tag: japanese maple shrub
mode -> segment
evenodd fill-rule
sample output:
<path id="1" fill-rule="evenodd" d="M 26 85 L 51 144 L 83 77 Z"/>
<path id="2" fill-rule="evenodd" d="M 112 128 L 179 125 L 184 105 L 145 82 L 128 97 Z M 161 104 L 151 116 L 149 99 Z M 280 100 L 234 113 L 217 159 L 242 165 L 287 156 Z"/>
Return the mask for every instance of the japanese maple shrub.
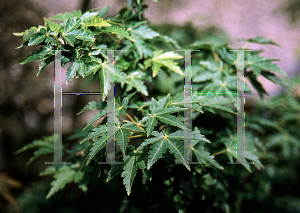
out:
<path id="1" fill-rule="evenodd" d="M 230 188 L 238 178 L 234 175 L 241 173 L 242 167 L 238 165 L 228 165 L 236 159 L 236 95 L 219 95 L 236 93 L 237 71 L 237 54 L 228 47 L 227 42 L 214 37 L 209 40 L 195 41 L 183 46 L 170 36 L 162 35 L 150 28 L 147 20 L 143 17 L 144 9 L 142 0 L 130 1 L 128 8 L 123 9 L 115 16 L 107 19 L 103 19 L 108 8 L 97 9 L 86 12 L 77 11 L 57 15 L 46 19 L 43 26 L 33 27 L 21 33 L 14 33 L 18 36 L 23 36 L 23 44 L 19 47 L 38 45 L 43 46 L 18 61 L 22 65 L 40 59 L 38 75 L 53 61 L 58 50 L 62 50 L 61 55 L 62 68 L 68 64 L 66 83 L 75 78 L 92 76 L 99 81 L 103 94 L 101 100 L 89 102 L 79 114 L 87 110 L 98 110 L 87 123 L 82 133 L 75 131 L 72 137 L 78 140 L 70 148 L 63 147 L 63 159 L 71 164 L 50 165 L 40 175 L 53 175 L 54 179 L 47 197 L 48 199 L 71 182 L 75 182 L 84 192 L 88 191 L 90 176 L 106 177 L 106 183 L 118 176 L 122 178 L 128 196 L 121 206 L 121 213 L 135 205 L 143 212 L 173 212 L 195 212 L 201 209 L 219 208 L 228 213 L 231 204 L 236 195 L 230 193 Z M 256 78 L 263 76 L 275 83 L 283 83 L 273 72 L 285 74 L 273 61 L 277 60 L 259 57 L 260 51 L 245 51 L 245 76 L 262 97 L 267 92 Z M 191 133 L 192 145 L 189 149 L 193 156 L 193 161 L 199 164 L 190 164 L 184 159 L 184 110 L 186 110 L 184 92 L 184 67 L 183 52 L 175 51 L 186 49 L 201 50 L 192 54 L 192 127 Z M 264 167 L 258 157 L 258 139 L 253 130 L 246 134 L 245 159 L 253 164 L 242 164 L 249 173 L 254 168 L 259 169 Z M 48 155 L 54 152 L 54 139 L 57 135 L 52 135 L 40 140 L 36 140 L 22 148 L 17 153 L 30 149 L 36 149 L 29 163 L 43 155 Z M 115 131 L 106 127 L 107 93 L 113 89 L 108 84 L 114 81 L 119 94 L 115 99 Z M 116 144 L 115 160 L 123 164 L 102 165 L 97 163 L 106 161 L 106 141 L 114 137 Z M 132 192 L 144 194 L 147 205 L 137 204 L 130 199 Z M 278 45 L 273 41 L 260 37 L 243 40 L 249 43 Z M 123 50 L 115 52 L 114 71 L 108 68 L 109 61 L 106 50 Z M 134 178 L 140 173 L 143 187 L 134 189 Z M 250 87 L 246 84 L 246 93 L 251 93 Z M 197 206 L 199 202 L 207 203 L 201 208 Z M 102 121 L 93 128 L 93 122 Z M 172 205 L 163 206 L 166 202 Z M 151 195 L 157 191 L 156 197 Z M 106 74 L 111 77 L 105 79 Z M 175 163 L 181 162 L 182 166 Z"/>

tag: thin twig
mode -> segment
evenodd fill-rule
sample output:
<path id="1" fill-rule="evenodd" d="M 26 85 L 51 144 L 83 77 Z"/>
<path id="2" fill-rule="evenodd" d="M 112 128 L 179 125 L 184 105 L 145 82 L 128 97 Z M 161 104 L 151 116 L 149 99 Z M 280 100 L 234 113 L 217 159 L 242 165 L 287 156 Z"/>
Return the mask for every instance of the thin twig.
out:
<path id="1" fill-rule="evenodd" d="M 121 156 L 118 156 L 114 159 L 117 160 L 124 155 L 119 155 Z"/>
<path id="2" fill-rule="evenodd" d="M 120 119 L 118 120 L 120 120 L 127 123 L 130 123 L 131 121 Z"/>
<path id="3" fill-rule="evenodd" d="M 141 137 L 144 135 L 135 135 L 131 136 L 128 136 L 128 138 L 132 138 Z M 120 140 L 115 138 L 114 138 L 115 141 Z"/>
<path id="4" fill-rule="evenodd" d="M 144 135 L 132 135 L 134 136 L 130 136 L 127 138 L 132 138 L 141 137 Z"/>
<path id="5" fill-rule="evenodd" d="M 221 154 L 225 152 L 223 149 L 222 151 L 215 153 L 209 156 L 215 156 Z"/>
<path id="6" fill-rule="evenodd" d="M 136 122 L 127 112 L 126 114 L 132 122 L 136 123 Z"/>
<path id="7" fill-rule="evenodd" d="M 145 132 L 145 130 L 139 126 L 143 126 L 146 127 L 144 125 L 140 124 L 138 124 L 127 112 L 126 114 L 132 122 L 134 122 L 137 126 L 139 128 L 144 132 Z"/>
<path id="8" fill-rule="evenodd" d="M 219 61 L 219 59 L 218 55 L 214 52 L 212 51 L 213 56 L 215 60 L 215 61 Z"/>
<path id="9" fill-rule="evenodd" d="M 248 42 L 246 42 L 242 47 L 242 49 L 247 49 L 250 43 Z"/>
<path id="10" fill-rule="evenodd" d="M 165 126 L 163 125 L 161 125 L 158 130 L 158 131 L 162 131 L 163 130 Z"/>

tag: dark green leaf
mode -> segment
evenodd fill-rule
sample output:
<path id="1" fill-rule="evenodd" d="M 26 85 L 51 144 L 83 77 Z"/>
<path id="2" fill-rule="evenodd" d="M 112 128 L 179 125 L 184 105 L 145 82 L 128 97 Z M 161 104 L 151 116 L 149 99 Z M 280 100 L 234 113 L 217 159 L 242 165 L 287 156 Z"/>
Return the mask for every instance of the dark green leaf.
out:
<path id="1" fill-rule="evenodd" d="M 66 184 L 73 182 L 78 183 L 83 177 L 83 172 L 81 171 L 77 171 L 68 166 L 61 166 L 58 171 L 54 176 L 55 180 L 51 183 L 52 188 L 50 190 L 46 198 L 47 199 L 49 198 L 55 193 L 61 189 L 65 187 Z"/>
<path id="2" fill-rule="evenodd" d="M 266 44 L 270 44 L 275 45 L 280 47 L 280 45 L 276 43 L 269 39 L 262 37 L 258 37 L 254 38 L 250 38 L 248 39 L 242 38 L 244 39 L 240 39 L 238 40 L 250 42 L 251 43 Z"/>
<path id="3" fill-rule="evenodd" d="M 76 17 L 72 18 L 69 18 L 66 22 L 65 28 L 64 30 L 64 34 L 68 33 L 75 30 L 80 26 L 82 22 L 81 18 L 77 18 Z"/>

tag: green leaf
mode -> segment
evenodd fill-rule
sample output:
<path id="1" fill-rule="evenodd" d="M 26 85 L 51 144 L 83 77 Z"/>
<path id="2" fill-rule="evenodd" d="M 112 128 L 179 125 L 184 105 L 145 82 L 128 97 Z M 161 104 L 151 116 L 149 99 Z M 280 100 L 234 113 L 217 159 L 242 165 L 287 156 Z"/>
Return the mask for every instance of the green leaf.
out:
<path id="1" fill-rule="evenodd" d="M 102 7 L 100 11 L 98 13 L 99 18 L 100 17 L 104 17 L 107 13 L 110 7 L 111 6 L 106 6 L 108 7 Z"/>
<path id="2" fill-rule="evenodd" d="M 111 139 L 111 136 L 106 138 L 106 135 L 104 135 L 99 138 L 100 139 L 95 139 L 93 145 L 90 150 L 89 156 L 86 162 L 86 165 L 88 165 L 93 158 L 97 152 L 98 152 L 106 146 L 106 142 L 111 140 L 108 139 Z"/>
<path id="3" fill-rule="evenodd" d="M 102 63 L 102 67 L 99 72 L 100 84 L 103 95 L 102 96 L 102 101 L 104 101 L 108 93 L 108 92 L 111 88 L 111 87 L 110 83 L 114 82 L 113 73 L 109 72 L 108 71 L 107 66 L 104 67 Z"/>
<path id="4" fill-rule="evenodd" d="M 218 80 L 214 79 L 211 83 L 204 87 L 201 92 L 206 93 L 212 93 L 216 95 L 218 94 L 216 93 L 223 93 L 228 94 L 227 97 L 230 100 L 234 101 L 236 100 L 236 96 L 234 95 L 237 93 L 237 77 L 235 76 L 227 76 L 222 79 L 223 80 Z M 234 94 L 231 93 L 236 93 Z M 242 81 L 241 83 L 243 83 Z"/>
<path id="5" fill-rule="evenodd" d="M 87 64 L 87 67 L 88 73 L 92 73 L 96 74 L 96 72 L 102 68 L 102 63 L 100 62 L 101 63 L 93 61 L 92 62 Z"/>
<path id="6" fill-rule="evenodd" d="M 87 137 L 83 139 L 80 143 L 81 144 L 85 142 L 101 136 L 107 132 L 107 128 L 106 125 L 104 126 L 102 126 L 94 128 L 92 133 L 90 133 Z"/>
<path id="7" fill-rule="evenodd" d="M 45 40 L 47 36 L 46 35 L 46 29 L 44 28 L 40 28 L 40 30 L 38 32 L 34 33 L 32 37 L 31 36 L 28 44 L 28 46 L 31 46 L 39 44 Z"/>
<path id="8" fill-rule="evenodd" d="M 214 156 L 210 156 L 210 153 L 205 151 L 204 150 L 204 146 L 200 144 L 196 145 L 197 146 L 192 147 L 192 149 L 199 163 L 205 164 L 207 163 L 219 169 L 225 169 L 220 165 L 214 160 Z"/>
<path id="9" fill-rule="evenodd" d="M 50 18 L 48 19 L 57 20 L 66 21 L 67 19 L 76 17 L 80 17 L 82 13 L 79 9 L 78 11 L 74 11 L 70 13 L 66 13 L 62 14 L 62 13 L 56 15 L 56 16 Z"/>
<path id="10" fill-rule="evenodd" d="M 85 21 L 89 21 L 93 19 L 94 17 L 98 15 L 98 13 L 96 12 L 90 12 L 88 11 L 84 13 L 81 17 L 82 20 Z"/>
<path id="11" fill-rule="evenodd" d="M 126 96 L 122 101 L 122 107 L 121 105 L 122 109 L 127 109 L 128 103 L 128 99 Z M 125 115 L 125 112 L 124 113 Z"/>
<path id="12" fill-rule="evenodd" d="M 92 36 L 91 32 L 81 29 L 79 30 L 73 30 L 67 33 L 62 33 L 62 37 L 66 43 L 72 46 L 74 46 L 74 42 L 78 39 L 82 40 L 93 41 L 93 34 Z M 88 37 L 86 40 L 85 37 Z"/>
<path id="13" fill-rule="evenodd" d="M 111 88 L 110 83 L 114 82 L 114 78 L 115 76 L 115 80 L 119 82 L 128 83 L 126 74 L 119 69 L 119 68 L 106 62 L 102 63 L 102 68 L 99 73 L 100 80 L 100 84 L 103 92 L 102 99 L 104 102 L 106 95 L 107 97 L 108 92 Z"/>
<path id="14" fill-rule="evenodd" d="M 294 155 L 295 151 L 293 150 L 299 150 L 300 146 L 298 138 L 293 136 L 290 134 L 283 134 L 279 132 L 278 133 L 274 133 L 271 137 L 270 135 L 270 139 L 266 144 L 266 148 L 270 150 L 270 149 L 274 148 L 276 149 L 280 148 L 280 151 L 285 159 L 289 159 L 290 157 Z M 257 165 L 256 163 L 253 165 Z"/>
<path id="15" fill-rule="evenodd" d="M 184 143 L 181 141 L 171 139 L 168 137 L 166 137 L 166 141 L 168 146 L 168 148 L 170 151 L 170 153 L 174 154 L 175 157 L 179 159 L 180 159 L 181 163 L 182 161 L 183 163 L 188 170 L 191 171 L 190 166 L 186 160 L 185 161 L 184 154 Z"/>
<path id="16" fill-rule="evenodd" d="M 179 128 L 183 129 L 187 128 L 182 124 L 183 123 L 174 116 L 172 115 L 157 115 L 156 118 L 162 122 L 168 124 L 172 125 L 173 126 L 179 127 Z"/>
<path id="17" fill-rule="evenodd" d="M 265 90 L 262 84 L 257 80 L 257 76 L 252 72 L 247 72 L 246 75 L 249 79 L 253 87 L 255 88 L 261 99 L 263 98 L 264 94 L 268 95 L 268 94 Z"/>
<path id="18" fill-rule="evenodd" d="M 269 80 L 276 84 L 278 84 L 285 87 L 289 87 L 290 86 L 286 81 L 279 78 L 274 74 L 270 72 L 264 71 L 262 71 L 261 75 L 268 79 Z"/>
<path id="19" fill-rule="evenodd" d="M 54 166 L 51 166 L 47 167 L 44 171 L 39 173 L 40 176 L 49 175 L 55 174 L 56 172 L 56 170 Z"/>
<path id="20" fill-rule="evenodd" d="M 50 190 L 46 198 L 46 199 L 50 198 L 53 194 L 60 190 L 64 188 L 66 184 L 73 182 L 78 183 L 83 177 L 83 172 L 79 171 L 77 171 L 68 166 L 64 166 L 60 167 L 56 174 L 54 176 L 55 180 L 51 183 L 52 188 Z"/>
<path id="21" fill-rule="evenodd" d="M 92 42 L 95 41 L 95 38 L 92 32 L 89 30 L 80 29 L 76 35 L 76 38 L 80 40 Z"/>
<path id="22" fill-rule="evenodd" d="M 86 75 L 87 77 L 87 68 L 85 63 L 81 60 L 78 61 L 79 65 L 78 70 L 77 71 L 79 75 L 80 76 L 84 78 Z"/>
<path id="23" fill-rule="evenodd" d="M 163 109 L 158 110 L 156 113 L 157 116 L 161 116 L 167 114 L 178 112 L 186 110 L 186 108 L 183 108 L 172 106 L 171 107 Z M 160 106 L 162 107 L 165 105 Z"/>
<path id="24" fill-rule="evenodd" d="M 164 109 L 168 107 L 171 101 L 171 97 L 170 94 L 168 94 L 164 97 L 159 99 L 158 104 L 158 108 L 160 109 Z"/>
<path id="25" fill-rule="evenodd" d="M 109 23 L 98 16 L 95 16 L 91 21 L 84 24 L 87 27 L 92 27 L 90 26 L 97 27 L 108 27 L 112 25 L 110 24 Z"/>
<path id="26" fill-rule="evenodd" d="M 120 97 L 116 97 L 115 100 L 115 110 L 112 112 L 115 114 L 116 118 L 119 118 L 122 114 L 125 115 L 126 115 L 126 112 L 128 101 L 127 97 L 123 99 L 122 104 L 121 103 Z M 109 112 L 111 112 L 110 110 Z"/>
<path id="27" fill-rule="evenodd" d="M 120 68 L 116 66 L 114 66 L 114 70 L 112 70 L 112 66 L 107 66 L 107 62 L 104 62 L 103 65 L 103 67 L 107 69 L 107 72 L 111 74 L 112 77 L 114 75 L 116 81 L 122 83 L 122 82 L 124 83 L 128 83 L 126 84 L 130 83 L 128 82 L 126 74 L 123 72 L 122 72 Z"/>
<path id="28" fill-rule="evenodd" d="M 255 64 L 263 70 L 269 71 L 273 71 L 283 75 L 286 77 L 287 77 L 286 73 L 279 67 L 278 68 L 277 64 L 275 64 L 270 61 L 264 61 L 266 62 L 262 62 L 257 64 Z"/>
<path id="29" fill-rule="evenodd" d="M 76 39 L 75 34 L 74 36 L 74 31 L 71 32 L 67 34 L 62 34 L 62 37 L 65 42 L 66 43 L 71 46 L 74 47 L 74 43 Z"/>
<path id="30" fill-rule="evenodd" d="M 44 48 L 39 48 L 39 49 L 32 51 L 32 53 L 24 57 L 19 59 L 18 61 L 20 65 L 23 65 L 30 62 L 41 59 L 47 54 L 48 54 L 52 51 L 49 51 Z"/>
<path id="31" fill-rule="evenodd" d="M 14 34 L 12 35 L 19 36 L 24 36 L 26 33 L 26 31 L 22 32 L 17 33 L 19 32 L 12 33 Z"/>
<path id="32" fill-rule="evenodd" d="M 180 68 L 174 60 L 175 59 L 179 59 L 183 58 L 183 57 L 173 52 L 168 52 L 161 54 L 158 53 L 160 52 L 157 52 L 153 54 L 156 55 L 152 60 L 153 66 L 152 64 L 153 77 L 155 77 L 160 69 L 161 66 L 165 66 L 166 67 L 172 71 L 181 75 L 183 75 L 183 73 Z"/>
<path id="33" fill-rule="evenodd" d="M 116 26 L 113 26 L 105 28 L 102 32 L 101 30 L 101 33 L 110 33 L 119 35 L 124 37 L 132 41 L 135 41 L 134 38 L 129 35 L 128 31 L 124 28 L 123 28 Z"/>
<path id="34" fill-rule="evenodd" d="M 89 157 L 90 149 L 91 149 L 93 145 L 92 143 L 88 143 L 85 148 L 83 156 L 81 157 L 80 166 L 80 170 L 82 170 L 86 165 L 87 161 Z"/>
<path id="35" fill-rule="evenodd" d="M 211 143 L 211 142 L 198 132 L 196 131 L 192 131 L 188 129 L 187 132 L 189 133 L 186 135 L 183 133 L 186 131 L 180 130 L 179 130 L 175 132 L 168 135 L 168 138 L 175 140 L 179 140 L 190 139 L 197 141 L 197 142 L 202 141 L 209 143 Z M 195 141 L 194 143 L 194 147 L 196 145 Z"/>
<path id="36" fill-rule="evenodd" d="M 129 74 L 128 77 L 129 80 L 127 81 L 129 82 L 126 88 L 126 91 L 130 91 L 133 87 L 136 88 L 137 91 L 140 92 L 146 96 L 148 96 L 148 93 L 147 88 L 142 80 L 144 76 L 144 75 L 137 71 L 134 72 Z"/>
<path id="37" fill-rule="evenodd" d="M 263 165 L 255 154 L 256 154 L 256 150 L 253 145 L 251 141 L 250 142 L 249 137 L 246 136 L 245 147 L 244 155 L 245 159 L 245 163 L 248 160 L 252 162 L 259 168 L 263 168 Z M 230 138 L 226 140 L 225 144 L 226 148 L 226 154 L 227 152 L 228 156 L 232 156 L 228 159 L 232 162 L 233 162 L 232 158 L 235 158 L 236 160 L 236 156 L 241 157 L 243 157 L 236 152 L 236 140 L 232 138 Z M 242 165 L 250 172 L 251 172 L 249 164 L 244 164 L 241 162 Z"/>
<path id="38" fill-rule="evenodd" d="M 137 124 L 132 122 L 128 122 L 130 123 L 126 123 L 122 125 L 122 129 L 127 130 L 133 132 L 144 132 L 146 131 L 142 128 L 137 126 Z"/>
<path id="39" fill-rule="evenodd" d="M 111 127 L 107 128 L 107 135 L 104 135 L 97 139 L 94 139 L 94 142 L 92 147 L 90 150 L 89 156 L 87 160 L 86 164 L 87 166 L 90 162 L 99 151 L 105 147 L 107 142 L 109 142 L 114 139 L 116 133 L 117 134 L 119 130 L 119 128 L 109 128 Z M 89 137 L 96 138 L 97 132 L 92 136 Z M 98 132 L 98 134 L 102 134 L 100 133 Z M 101 130 L 100 131 L 101 133 Z"/>
<path id="40" fill-rule="evenodd" d="M 38 76 L 41 72 L 43 70 L 52 62 L 53 62 L 55 57 L 54 58 L 54 53 L 52 50 L 51 53 L 45 55 L 40 61 L 38 72 L 36 76 Z"/>
<path id="41" fill-rule="evenodd" d="M 83 110 L 82 110 L 78 113 L 76 114 L 78 115 L 87 110 L 98 110 L 103 108 L 103 104 L 101 100 L 98 100 L 98 102 L 92 101 L 93 102 L 89 102 L 89 104 L 84 107 Z"/>
<path id="42" fill-rule="evenodd" d="M 123 164 L 111 164 L 111 168 L 108 173 L 107 177 L 106 182 L 108 182 L 116 176 L 120 174 L 122 172 L 123 168 Z"/>
<path id="43" fill-rule="evenodd" d="M 143 39 L 153 39 L 155 37 L 159 36 L 159 33 L 156 32 L 144 25 L 143 25 L 139 27 L 131 30 L 131 32 L 132 36 L 137 37 L 139 37 Z"/>
<path id="44" fill-rule="evenodd" d="M 152 140 L 151 139 L 151 143 L 153 143 L 150 148 L 152 148 L 151 149 L 148 154 L 149 154 L 147 166 L 148 171 L 156 161 L 163 156 L 163 155 L 166 151 L 168 146 L 167 145 L 166 141 L 163 134 L 161 132 L 160 136 L 154 138 L 156 139 Z M 150 143 L 150 140 L 148 139 L 146 139 L 144 143 L 141 145 L 142 147 L 145 142 L 148 144 Z"/>
<path id="45" fill-rule="evenodd" d="M 143 146 L 139 146 L 136 150 L 135 153 L 136 153 L 138 157 L 136 163 L 137 165 L 143 172 L 150 181 L 152 180 L 152 177 L 151 173 L 147 168 L 147 162 L 148 158 L 147 157 L 148 151 L 148 147 Z"/>
<path id="46" fill-rule="evenodd" d="M 150 134 L 156 137 L 145 139 L 145 143 L 144 141 L 140 146 L 142 146 L 142 147 L 155 142 L 163 138 L 164 134 L 162 132 L 154 131 Z"/>
<path id="47" fill-rule="evenodd" d="M 106 110 L 101 110 L 103 111 L 98 111 L 97 113 L 93 115 L 91 119 L 89 119 L 88 123 L 86 125 L 83 129 L 83 131 L 94 122 L 100 119 L 104 116 L 106 116 Z"/>
<path id="48" fill-rule="evenodd" d="M 154 128 L 157 124 L 158 122 L 156 118 L 154 117 L 156 116 L 151 116 L 145 124 L 147 132 L 147 137 L 151 134 Z"/>
<path id="49" fill-rule="evenodd" d="M 84 62 L 80 60 L 78 60 L 74 62 L 68 67 L 66 75 L 66 83 L 69 84 L 69 81 L 76 76 L 77 71 L 79 75 L 83 77 L 86 76 L 86 70 L 87 72 L 86 66 Z"/>
<path id="50" fill-rule="evenodd" d="M 57 34 L 58 34 L 60 27 L 61 26 L 56 23 L 49 20 L 45 18 L 44 17 L 45 26 L 46 28 L 51 30 Z"/>
<path id="51" fill-rule="evenodd" d="M 224 96 L 208 95 L 200 95 L 196 96 L 192 96 L 193 101 L 197 102 L 201 106 L 205 109 L 213 108 L 229 112 L 233 114 L 237 114 L 232 109 L 226 106 L 227 105 L 231 104 L 236 102 L 236 99 L 232 97 L 231 99 L 227 98 L 222 97 Z M 234 97 L 236 96 L 232 95 L 230 96 L 234 96 Z"/>
<path id="52" fill-rule="evenodd" d="M 130 140 L 129 137 L 131 134 L 131 132 L 126 130 L 121 127 L 120 126 L 118 133 L 116 134 L 117 144 L 119 144 L 123 154 L 125 155 L 126 148 L 129 141 Z"/>
<path id="53" fill-rule="evenodd" d="M 147 139 L 140 145 L 143 146 L 150 144 L 153 144 L 150 146 L 151 150 L 149 152 L 149 156 L 147 169 L 149 170 L 154 163 L 160 158 L 161 158 L 168 148 L 170 151 L 170 153 L 173 153 L 175 157 L 180 159 L 188 170 L 190 170 L 190 167 L 184 158 L 184 143 L 181 141 L 172 139 L 168 137 L 168 135 L 154 131 L 153 134 L 156 137 L 148 139 Z"/>
<path id="54" fill-rule="evenodd" d="M 253 70 L 257 77 L 258 76 L 259 76 L 262 70 L 269 71 L 273 71 L 283 75 L 286 76 L 286 74 L 277 66 L 278 65 L 271 62 L 278 60 L 276 59 L 271 59 L 259 57 L 258 55 L 249 53 L 245 53 L 246 58 L 245 62 L 246 66 L 248 66 Z"/>
<path id="55" fill-rule="evenodd" d="M 212 72 L 216 72 L 220 71 L 220 63 L 219 63 L 215 61 L 200 61 L 199 64 L 208 70 Z"/>
<path id="56" fill-rule="evenodd" d="M 32 37 L 34 37 L 34 34 L 38 33 L 38 28 L 36 27 L 31 27 L 30 29 L 25 31 L 23 38 L 23 42 L 21 46 L 19 47 L 22 47 L 24 45 L 28 45 L 29 42 Z"/>
<path id="57" fill-rule="evenodd" d="M 26 164 L 28 165 L 33 161 L 40 157 L 41 156 L 50 154 L 54 152 L 54 140 L 58 138 L 58 135 L 50 135 L 52 136 L 45 137 L 41 140 L 35 140 L 31 143 L 26 145 L 22 148 L 13 153 L 15 154 L 15 155 L 28 150 L 35 149 L 37 150 L 35 151 L 34 151 L 33 155 Z"/>
<path id="58" fill-rule="evenodd" d="M 163 42 L 170 43 L 177 49 L 179 50 L 182 49 L 181 47 L 176 40 L 168 36 L 164 35 L 160 35 L 158 38 L 162 40 Z"/>
<path id="59" fill-rule="evenodd" d="M 137 61 L 143 58 L 151 57 L 152 55 L 152 47 L 147 43 L 144 42 L 146 41 L 140 38 L 136 37 L 135 40 L 134 44 L 138 52 L 138 55 L 136 55 L 135 61 Z"/>
<path id="60" fill-rule="evenodd" d="M 168 52 L 161 54 L 153 58 L 153 61 L 163 60 L 174 59 L 179 59 L 183 58 L 182 56 L 173 52 Z"/>
<path id="61" fill-rule="evenodd" d="M 138 111 L 142 111 L 143 113 L 143 108 L 144 108 L 150 105 L 150 102 L 143 102 L 139 101 L 135 104 L 132 104 L 128 107 L 130 108 L 134 108 L 138 110 Z M 142 120 L 141 123 L 143 123 Z"/>
<path id="62" fill-rule="evenodd" d="M 158 74 L 160 70 L 163 65 L 159 63 L 153 63 L 151 69 L 152 67 L 152 72 L 153 72 L 152 76 L 153 78 Z"/>
<path id="63" fill-rule="evenodd" d="M 125 186 L 127 193 L 128 197 L 130 195 L 133 181 L 136 175 L 138 167 L 137 168 L 136 160 L 137 156 L 128 156 L 127 159 L 128 159 L 126 164 L 125 164 L 123 168 L 124 170 L 121 175 L 122 178 L 123 176 L 123 183 Z"/>
<path id="64" fill-rule="evenodd" d="M 156 113 L 156 112 L 158 109 L 158 104 L 156 100 L 152 97 L 151 100 L 150 105 L 150 109 L 152 113 Z"/>
<path id="65" fill-rule="evenodd" d="M 185 129 L 185 127 L 179 119 L 172 115 L 169 114 L 173 113 L 178 112 L 185 110 L 185 109 L 178 107 L 176 107 L 164 108 L 167 100 L 168 95 L 165 99 L 163 99 L 159 102 L 157 102 L 153 97 L 150 104 L 150 109 L 152 114 L 148 114 L 150 115 L 144 117 L 141 122 L 145 124 L 147 132 L 147 137 L 150 135 L 154 128 L 157 124 L 157 119 L 164 123 L 184 129 Z"/>
<path id="66" fill-rule="evenodd" d="M 243 41 L 244 41 L 252 43 L 264 44 L 268 44 L 275 45 L 279 47 L 280 47 L 280 45 L 269 39 L 262 37 L 257 37 L 255 38 L 251 38 L 247 39 L 243 38 L 238 40 Z"/>
<path id="67" fill-rule="evenodd" d="M 64 30 L 64 34 L 68 33 L 75 30 L 80 26 L 82 22 L 81 18 L 77 18 L 76 17 L 72 18 L 69 18 L 66 22 L 65 28 Z"/>

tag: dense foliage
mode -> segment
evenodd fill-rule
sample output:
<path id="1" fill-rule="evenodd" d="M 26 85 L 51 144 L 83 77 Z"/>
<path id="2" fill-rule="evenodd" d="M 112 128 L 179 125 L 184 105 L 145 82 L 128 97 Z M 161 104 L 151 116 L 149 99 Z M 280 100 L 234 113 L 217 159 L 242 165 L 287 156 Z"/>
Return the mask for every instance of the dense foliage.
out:
<path id="1" fill-rule="evenodd" d="M 79 195 L 75 193 L 71 195 L 62 190 L 68 183 L 75 182 L 85 193 L 97 194 L 102 199 L 108 194 L 110 204 L 118 202 L 119 206 L 109 206 L 105 202 L 93 204 L 97 207 L 87 207 L 83 201 L 80 205 L 85 209 L 94 210 L 102 207 L 104 212 L 201 212 L 244 212 L 245 204 L 253 208 L 253 212 L 264 212 L 267 208 L 264 202 L 275 203 L 271 212 L 280 212 L 280 208 L 289 207 L 288 211 L 300 211 L 296 195 L 290 195 L 294 203 L 288 201 L 271 193 L 273 181 L 277 187 L 284 187 L 284 180 L 276 177 L 283 174 L 281 163 L 291 164 L 299 158 L 299 134 L 296 126 L 299 126 L 299 97 L 282 95 L 256 106 L 249 111 L 251 117 L 246 115 L 245 159 L 255 164 L 230 165 L 236 158 L 236 89 L 237 77 L 237 55 L 228 47 L 226 38 L 210 34 L 202 39 L 183 44 L 171 37 L 160 33 L 159 27 L 155 30 L 151 29 L 148 22 L 143 17 L 143 1 L 129 1 L 129 7 L 121 10 L 115 17 L 104 20 L 108 7 L 83 13 L 79 11 L 62 14 L 46 19 L 44 26 L 32 27 L 24 32 L 14 34 L 23 37 L 22 46 L 44 45 L 19 61 L 21 65 L 40 59 L 38 74 L 54 60 L 55 50 L 69 50 L 62 52 L 62 67 L 68 65 L 67 74 L 67 84 L 73 78 L 91 78 L 99 82 L 103 93 L 102 100 L 90 102 L 79 114 L 89 110 L 97 110 L 82 131 L 75 131 L 69 138 L 69 142 L 64 141 L 63 159 L 73 163 L 69 165 L 55 165 L 47 167 L 40 175 L 53 175 L 54 179 L 51 184 L 51 188 L 46 195 L 47 186 L 43 182 L 39 183 L 24 194 L 21 203 L 27 212 L 38 212 L 42 205 L 51 208 L 49 203 L 57 203 L 59 199 L 65 199 L 66 205 Z M 260 57 L 261 50 L 245 52 L 245 76 L 263 99 L 266 92 L 257 78 L 262 76 L 277 84 L 289 85 L 278 77 L 273 73 L 285 74 L 273 61 L 278 60 Z M 201 50 L 192 54 L 192 110 L 193 128 L 191 132 L 193 160 L 199 164 L 189 164 L 184 157 L 184 128 L 184 63 L 180 50 L 187 49 Z M 36 150 L 28 164 L 43 155 L 53 154 L 55 134 L 30 143 L 16 153 L 31 149 Z M 116 81 L 115 114 L 115 135 L 106 125 L 105 121 L 108 91 L 112 89 L 108 84 Z M 105 161 L 106 141 L 113 138 L 116 142 L 116 161 L 124 164 L 103 165 L 97 163 Z M 109 69 L 107 52 L 102 50 L 124 50 L 115 53 L 114 73 Z M 278 45 L 274 42 L 261 37 L 250 39 L 242 39 L 248 44 L 252 42 L 262 44 Z M 127 193 L 115 190 L 121 185 L 120 176 Z M 58 211 L 81 212 L 66 206 Z M 48 202 L 36 196 L 44 193 Z M 246 93 L 251 93 L 250 87 L 246 84 Z M 296 181 L 298 175 L 290 171 Z M 175 163 L 182 162 L 182 166 Z"/>

